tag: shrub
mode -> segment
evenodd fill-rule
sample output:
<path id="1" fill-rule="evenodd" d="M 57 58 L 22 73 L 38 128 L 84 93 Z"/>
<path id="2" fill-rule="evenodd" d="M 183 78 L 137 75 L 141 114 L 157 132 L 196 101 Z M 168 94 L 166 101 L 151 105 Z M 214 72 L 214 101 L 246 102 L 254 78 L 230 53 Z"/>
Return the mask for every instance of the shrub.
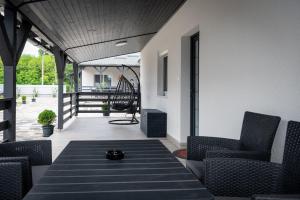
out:
<path id="1" fill-rule="evenodd" d="M 16 88 L 17 97 L 18 99 L 21 95 L 21 89 L 20 88 Z"/>
<path id="2" fill-rule="evenodd" d="M 72 90 L 71 86 L 67 84 L 66 87 L 66 92 L 68 93 L 72 92 Z"/>
<path id="3" fill-rule="evenodd" d="M 104 103 L 102 106 L 102 110 L 104 111 L 108 111 L 109 110 L 109 106 L 108 103 Z"/>
<path id="4" fill-rule="evenodd" d="M 38 93 L 39 94 L 37 89 L 35 88 L 34 87 L 33 93 L 33 97 L 38 97 Z"/>
<path id="5" fill-rule="evenodd" d="M 54 88 L 52 91 L 52 97 L 56 97 L 57 95 L 57 88 Z"/>
<path id="6" fill-rule="evenodd" d="M 54 112 L 51 110 L 45 110 L 41 112 L 38 117 L 38 123 L 44 126 L 48 125 L 52 125 L 54 122 L 56 118 L 56 116 L 55 112 Z"/>
<path id="7" fill-rule="evenodd" d="M 26 101 L 26 96 L 22 96 L 22 101 Z"/>

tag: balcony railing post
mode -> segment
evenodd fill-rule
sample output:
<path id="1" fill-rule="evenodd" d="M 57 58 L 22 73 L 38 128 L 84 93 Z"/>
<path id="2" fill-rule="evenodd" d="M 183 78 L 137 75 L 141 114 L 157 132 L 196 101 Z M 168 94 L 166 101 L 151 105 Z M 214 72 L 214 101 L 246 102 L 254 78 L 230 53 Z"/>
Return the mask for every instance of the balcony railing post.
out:
<path id="1" fill-rule="evenodd" d="M 109 115 L 111 111 L 111 106 L 110 108 L 111 102 L 111 93 L 109 90 L 108 97 L 108 111 Z"/>
<path id="2" fill-rule="evenodd" d="M 55 57 L 57 71 L 58 85 L 58 121 L 57 128 L 59 129 L 63 129 L 64 119 L 63 120 L 64 104 L 63 90 L 64 82 L 64 75 L 67 57 L 63 50 L 61 50 L 58 46 L 54 46 L 53 49 L 53 53 Z"/>
<path id="3" fill-rule="evenodd" d="M 73 102 L 72 95 L 74 94 L 70 93 L 70 117 L 71 119 L 73 115 L 72 114 L 72 100 Z"/>
<path id="4" fill-rule="evenodd" d="M 75 95 L 76 99 L 75 97 L 75 116 L 78 116 L 79 102 L 79 92 L 76 92 Z"/>
<path id="5" fill-rule="evenodd" d="M 3 118 L 9 124 L 8 128 L 3 131 L 4 140 L 9 141 L 16 141 L 16 67 L 23 51 L 24 47 L 29 35 L 30 30 L 32 26 L 28 21 L 22 20 L 22 24 L 18 24 L 17 17 L 17 11 L 12 7 L 8 4 L 4 4 L 4 11 L 5 15 L 0 17 L 0 44 L 1 48 L 0 52 L 0 56 L 2 60 L 4 68 L 4 78 L 3 93 L 5 98 L 11 98 L 10 107 L 4 110 Z"/>

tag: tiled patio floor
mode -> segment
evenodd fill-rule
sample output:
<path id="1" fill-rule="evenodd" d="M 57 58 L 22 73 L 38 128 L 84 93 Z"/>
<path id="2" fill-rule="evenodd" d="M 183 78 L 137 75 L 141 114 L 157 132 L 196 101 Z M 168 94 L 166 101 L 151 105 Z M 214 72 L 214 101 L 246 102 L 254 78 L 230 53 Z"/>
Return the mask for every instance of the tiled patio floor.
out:
<path id="1" fill-rule="evenodd" d="M 77 117 L 75 117 L 66 124 L 64 129 L 60 131 L 55 129 L 55 132 L 51 137 L 47 138 L 42 137 L 42 131 L 41 127 L 37 122 L 38 113 L 45 109 L 50 109 L 56 112 L 57 110 L 57 98 L 47 97 L 39 97 L 36 103 L 28 102 L 27 104 L 23 105 L 19 103 L 17 107 L 17 141 L 27 140 L 50 139 L 52 140 L 53 152 L 53 159 L 55 159 L 68 143 L 70 140 L 129 140 L 148 139 L 142 132 L 140 129 L 140 125 L 131 125 L 125 126 L 108 124 L 108 121 L 113 118 L 127 116 L 124 114 L 112 114 L 112 117 L 103 117 L 99 114 L 81 114 Z M 178 148 L 168 140 L 164 138 L 160 138 L 163 144 L 172 151 L 176 150 Z"/>
<path id="2" fill-rule="evenodd" d="M 107 122 L 112 118 L 108 117 L 77 117 L 68 127 L 61 131 L 58 131 L 52 135 L 49 139 L 51 139 L 53 148 L 53 159 L 55 159 L 67 144 L 72 140 L 130 140 L 149 139 L 143 133 L 140 129 L 139 125 L 112 125 Z M 160 138 L 161 142 L 172 152 L 178 148 L 173 144 L 166 138 Z"/>

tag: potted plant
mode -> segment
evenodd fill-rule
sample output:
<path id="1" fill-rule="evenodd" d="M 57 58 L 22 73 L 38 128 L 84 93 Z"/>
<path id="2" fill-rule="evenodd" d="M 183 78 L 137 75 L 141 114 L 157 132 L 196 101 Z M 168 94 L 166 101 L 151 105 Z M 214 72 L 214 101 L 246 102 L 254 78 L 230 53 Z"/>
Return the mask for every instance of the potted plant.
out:
<path id="1" fill-rule="evenodd" d="M 17 87 L 16 91 L 17 95 L 17 97 L 18 99 L 21 95 L 21 89 Z"/>
<path id="2" fill-rule="evenodd" d="M 22 104 L 26 104 L 26 96 L 22 96 Z"/>
<path id="3" fill-rule="evenodd" d="M 32 102 L 36 102 L 36 100 L 35 95 L 32 95 L 32 99 L 31 100 Z"/>
<path id="4" fill-rule="evenodd" d="M 36 98 L 38 97 L 38 90 L 37 92 L 36 88 L 34 88 L 32 96 L 32 102 L 36 102 Z"/>
<path id="5" fill-rule="evenodd" d="M 38 119 L 38 123 L 42 125 L 43 132 L 43 136 L 46 137 L 48 137 L 53 134 L 54 126 L 53 124 L 56 118 L 56 114 L 52 110 L 48 110 L 46 109 L 39 114 Z"/>
<path id="6" fill-rule="evenodd" d="M 110 116 L 109 110 L 109 106 L 107 102 L 103 102 L 105 103 L 102 105 L 103 116 Z"/>
<path id="7" fill-rule="evenodd" d="M 36 99 L 38 97 L 39 93 L 37 89 L 35 88 L 34 87 L 33 93 Z"/>
<path id="8" fill-rule="evenodd" d="M 52 91 L 52 96 L 54 99 L 57 95 L 57 89 L 55 87 Z"/>

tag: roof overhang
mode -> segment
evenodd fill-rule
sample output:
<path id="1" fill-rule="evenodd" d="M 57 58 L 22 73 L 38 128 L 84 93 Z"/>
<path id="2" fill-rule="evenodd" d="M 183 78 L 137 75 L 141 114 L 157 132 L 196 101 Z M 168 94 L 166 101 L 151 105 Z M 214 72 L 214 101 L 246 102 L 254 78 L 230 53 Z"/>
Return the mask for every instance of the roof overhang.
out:
<path id="1" fill-rule="evenodd" d="M 89 0 L 9 0 L 18 10 L 20 14 L 30 21 L 33 25 L 32 31 L 35 35 L 30 39 L 49 50 L 55 45 L 59 47 L 74 61 L 78 63 L 92 60 L 137 52 L 141 51 L 146 44 L 153 36 L 169 19 L 186 0 Z M 116 43 L 125 40 L 128 45 L 122 46 L 116 46 Z M 38 40 L 33 39 L 38 38 Z"/>

